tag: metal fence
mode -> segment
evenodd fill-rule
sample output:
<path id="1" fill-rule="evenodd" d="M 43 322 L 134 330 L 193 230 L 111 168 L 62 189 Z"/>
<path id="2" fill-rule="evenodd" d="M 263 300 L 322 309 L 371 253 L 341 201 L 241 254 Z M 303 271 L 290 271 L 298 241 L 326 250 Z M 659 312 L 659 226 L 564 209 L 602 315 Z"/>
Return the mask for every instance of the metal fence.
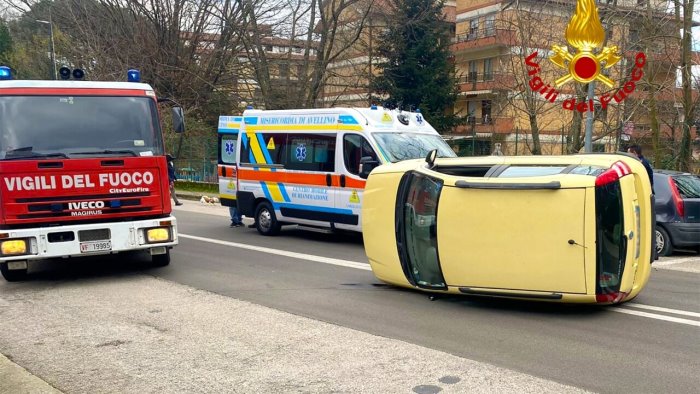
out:
<path id="1" fill-rule="evenodd" d="M 210 182 L 214 183 L 218 182 L 217 169 L 217 165 L 215 160 L 203 158 L 204 159 L 180 159 L 175 161 L 177 179 L 198 182 Z"/>

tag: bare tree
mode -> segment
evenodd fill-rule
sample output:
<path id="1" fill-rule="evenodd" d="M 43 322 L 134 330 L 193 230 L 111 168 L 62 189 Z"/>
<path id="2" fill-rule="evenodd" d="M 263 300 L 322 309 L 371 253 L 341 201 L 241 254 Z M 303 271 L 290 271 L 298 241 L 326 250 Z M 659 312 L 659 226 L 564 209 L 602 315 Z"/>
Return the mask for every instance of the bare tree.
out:
<path id="1" fill-rule="evenodd" d="M 359 39 L 374 0 L 279 0 L 274 2 L 257 0 L 246 0 L 245 5 L 245 13 L 248 30 L 243 39 L 245 53 L 266 108 L 315 107 L 329 77 L 328 66 L 337 59 Z M 274 41 L 281 40 L 277 46 L 286 48 L 284 52 L 272 53 L 266 43 Z M 291 65 L 297 66 L 296 76 L 288 69 Z"/>
<path id="2" fill-rule="evenodd" d="M 502 13 L 503 19 L 497 22 L 513 35 L 512 50 L 500 56 L 500 69 L 512 78 L 502 78 L 500 90 L 512 93 L 501 95 L 502 103 L 501 107 L 512 111 L 510 115 L 519 118 L 518 114 L 526 115 L 527 123 L 525 130 L 529 129 L 532 145 L 529 138 L 524 141 L 532 154 L 539 155 L 543 153 L 541 138 L 542 131 L 554 132 L 561 129 L 561 119 L 555 114 L 561 110 L 561 106 L 553 103 L 556 98 L 553 94 L 547 95 L 554 87 L 547 81 L 553 81 L 557 70 L 545 57 L 552 43 L 563 40 L 558 29 L 543 29 L 542 26 L 562 26 L 562 18 L 554 11 L 558 6 L 552 2 L 543 1 L 539 2 L 515 2 L 513 10 Z"/>
<path id="3" fill-rule="evenodd" d="M 683 110 L 682 135 L 679 154 L 676 163 L 676 169 L 683 171 L 691 171 L 691 138 L 690 131 L 694 121 L 695 104 L 692 99 L 692 85 L 691 70 L 692 64 L 691 59 L 692 43 L 691 36 L 692 18 L 695 0 L 674 0 L 676 20 L 682 21 L 681 56 L 680 68 L 682 84 L 682 104 Z"/>

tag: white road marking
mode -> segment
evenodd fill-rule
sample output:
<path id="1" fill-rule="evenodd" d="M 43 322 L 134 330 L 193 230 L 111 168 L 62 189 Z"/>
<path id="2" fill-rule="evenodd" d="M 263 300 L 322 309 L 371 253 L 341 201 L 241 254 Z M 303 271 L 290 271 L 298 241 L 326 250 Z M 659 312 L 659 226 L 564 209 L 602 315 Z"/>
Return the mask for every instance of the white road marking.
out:
<path id="1" fill-rule="evenodd" d="M 685 324 L 693 326 L 700 327 L 700 321 L 691 320 L 662 315 L 645 312 L 622 308 L 613 308 L 615 307 L 607 309 L 610 311 L 622 313 L 644 317 L 672 322 L 676 323 Z"/>
<path id="2" fill-rule="evenodd" d="M 179 233 L 178 237 L 202 241 L 221 245 L 234 247 L 266 253 L 283 256 L 312 261 L 333 265 L 370 271 L 371 269 L 369 264 L 346 260 L 325 257 L 294 252 L 257 246 L 233 242 L 218 240 Z"/>
<path id="3" fill-rule="evenodd" d="M 666 308 L 634 303 L 626 303 L 625 306 L 630 307 L 651 310 L 680 315 L 690 316 L 693 317 L 700 318 L 700 313 Z"/>
<path id="4" fill-rule="evenodd" d="M 690 257 L 686 258 L 681 258 L 667 259 L 663 261 L 655 261 L 652 265 L 652 267 L 670 266 L 673 265 L 685 263 L 698 260 L 698 257 Z"/>
<path id="5" fill-rule="evenodd" d="M 190 239 L 222 245 L 234 247 L 293 258 L 356 269 L 371 271 L 369 264 L 346 260 L 325 257 L 276 249 L 220 240 L 179 233 L 178 236 L 182 238 Z M 613 307 L 608 309 L 610 311 L 639 316 L 654 319 L 700 327 L 700 321 L 691 320 L 635 310 L 622 307 Z M 634 303 L 625 305 L 626 306 L 694 317 L 700 317 L 700 313 L 679 310 Z"/>

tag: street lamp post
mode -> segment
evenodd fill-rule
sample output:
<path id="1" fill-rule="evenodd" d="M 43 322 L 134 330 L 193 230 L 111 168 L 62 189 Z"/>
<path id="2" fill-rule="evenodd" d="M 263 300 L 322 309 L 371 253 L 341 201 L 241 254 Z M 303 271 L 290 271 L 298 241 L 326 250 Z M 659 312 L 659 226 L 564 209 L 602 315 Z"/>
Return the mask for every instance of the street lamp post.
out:
<path id="1" fill-rule="evenodd" d="M 49 21 L 41 20 L 36 20 L 36 22 L 49 25 L 50 32 L 51 50 L 51 64 L 52 62 L 54 80 L 57 80 L 57 72 L 55 58 L 55 51 L 54 38 L 51 18 L 50 16 Z"/>

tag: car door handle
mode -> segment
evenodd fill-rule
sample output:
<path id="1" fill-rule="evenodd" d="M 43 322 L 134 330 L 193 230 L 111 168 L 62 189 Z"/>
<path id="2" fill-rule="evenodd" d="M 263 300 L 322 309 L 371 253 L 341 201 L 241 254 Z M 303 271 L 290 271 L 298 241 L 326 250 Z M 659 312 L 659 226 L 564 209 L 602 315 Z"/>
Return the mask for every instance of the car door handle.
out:
<path id="1" fill-rule="evenodd" d="M 346 179 L 345 175 L 340 175 L 340 185 L 341 187 L 345 187 L 346 183 Z"/>
<path id="2" fill-rule="evenodd" d="M 559 181 L 553 181 L 545 183 L 503 183 L 481 182 L 468 182 L 461 180 L 455 181 L 455 186 L 459 188 L 474 189 L 490 189 L 513 190 L 533 190 L 548 189 L 553 190 L 560 189 L 561 185 Z"/>
<path id="3" fill-rule="evenodd" d="M 226 177 L 226 167 L 224 166 L 222 166 L 222 177 Z"/>
<path id="4" fill-rule="evenodd" d="M 327 174 L 326 177 L 326 183 L 328 187 L 332 186 L 332 178 L 331 174 Z"/>

